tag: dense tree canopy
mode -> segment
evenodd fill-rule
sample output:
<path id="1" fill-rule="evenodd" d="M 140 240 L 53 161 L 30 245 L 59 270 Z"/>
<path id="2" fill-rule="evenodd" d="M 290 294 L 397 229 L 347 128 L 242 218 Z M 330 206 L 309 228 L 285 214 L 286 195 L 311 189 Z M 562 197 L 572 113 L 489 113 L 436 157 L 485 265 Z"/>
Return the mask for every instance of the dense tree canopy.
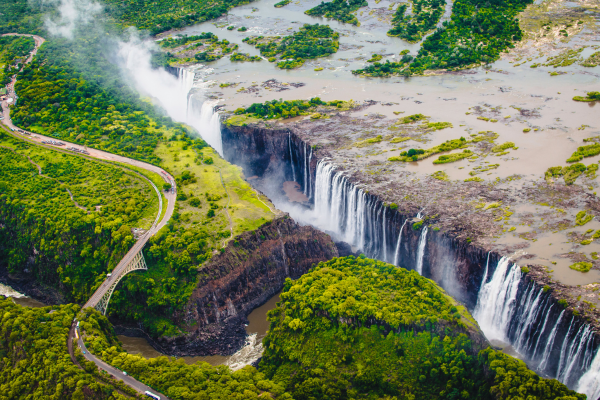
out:
<path id="1" fill-rule="evenodd" d="M 332 19 L 345 23 L 349 23 L 355 25 L 360 25 L 357 18 L 351 13 L 358 10 L 359 8 L 368 6 L 368 2 L 365 0 L 334 0 L 330 2 L 324 2 L 313 8 L 306 11 L 304 14 L 316 16 L 324 16 L 325 18 Z"/>
<path id="2" fill-rule="evenodd" d="M 80 369 L 72 362 L 67 349 L 67 339 L 70 325 L 79 309 L 78 305 L 70 305 L 35 308 L 24 307 L 14 304 L 11 299 L 0 296 L 0 391 L 2 398 L 8 400 L 27 399 L 120 400 L 128 398 L 119 394 L 112 385 L 104 383 L 85 371 Z"/>
<path id="3" fill-rule="evenodd" d="M 397 9 L 392 20 L 393 28 L 388 31 L 387 35 L 400 37 L 410 42 L 417 42 L 421 40 L 423 35 L 435 28 L 443 14 L 446 2 L 443 0 L 414 0 L 412 3 L 411 15 L 406 13 L 408 6 L 407 4 L 400 4 Z"/>
<path id="4" fill-rule="evenodd" d="M 464 307 L 457 304 L 434 283 L 416 273 L 378 261 L 350 256 L 321 263 L 296 281 L 287 280 L 277 308 L 269 312 L 270 329 L 264 341 L 265 350 L 259 370 L 287 390 L 297 400 L 318 398 L 337 399 L 367 399 L 388 398 L 427 399 L 503 399 L 518 398 L 555 399 L 560 398 L 572 400 L 585 398 L 556 381 L 541 378 L 527 368 L 523 362 L 488 348 L 479 352 L 485 342 L 475 322 Z"/>
<path id="5" fill-rule="evenodd" d="M 19 276 L 34 278 L 45 285 L 59 289 L 67 299 L 84 303 L 134 241 L 131 228 L 138 227 L 148 228 L 156 215 L 158 208 L 158 201 L 152 188 L 138 176 L 119 168 L 87 160 L 77 156 L 59 153 L 33 146 L 12 138 L 0 130 L 0 221 L 3 227 L 0 231 L 0 257 L 10 273 Z"/>
<path id="6" fill-rule="evenodd" d="M 9 83 L 11 76 L 17 72 L 21 64 L 27 57 L 34 47 L 34 40 L 29 37 L 9 36 L 0 37 L 0 87 L 2 87 Z"/>
<path id="7" fill-rule="evenodd" d="M 305 24 L 299 31 L 287 36 L 268 37 L 258 36 L 259 37 L 245 38 L 243 41 L 249 44 L 254 45 L 258 48 L 263 56 L 268 57 L 270 62 L 278 61 L 277 67 L 287 69 L 295 68 L 302 65 L 306 59 L 312 59 L 329 55 L 337 52 L 339 45 L 339 33 L 336 32 L 327 25 L 314 24 L 314 25 Z"/>

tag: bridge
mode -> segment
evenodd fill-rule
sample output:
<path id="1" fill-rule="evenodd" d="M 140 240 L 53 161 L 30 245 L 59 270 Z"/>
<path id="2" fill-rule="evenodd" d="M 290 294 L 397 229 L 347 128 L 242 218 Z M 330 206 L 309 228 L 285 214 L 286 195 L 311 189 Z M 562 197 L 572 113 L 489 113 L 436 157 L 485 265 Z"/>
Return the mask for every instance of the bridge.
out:
<path id="1" fill-rule="evenodd" d="M 140 176 L 148 181 L 156 192 L 159 202 L 158 212 L 156 218 L 151 227 L 134 245 L 121 260 L 103 283 L 87 301 L 83 308 L 92 307 L 105 315 L 111 298 L 114 291 L 121 280 L 128 274 L 134 271 L 141 270 L 147 270 L 147 266 L 142 251 L 147 241 L 167 223 L 172 214 L 172 210 L 160 221 L 163 205 L 161 193 L 154 183 L 140 174 Z M 172 188 L 169 192 L 173 196 L 176 190 L 175 180 L 170 176 L 161 170 L 161 175 L 166 182 L 171 184 Z M 168 204 L 174 207 L 174 199 Z"/>
<path id="2" fill-rule="evenodd" d="M 57 151 L 76 155 L 87 158 L 130 165 L 159 175 L 167 183 L 171 184 L 171 189 L 165 192 L 161 192 L 152 181 L 142 174 L 132 169 L 128 169 L 148 182 L 153 188 L 158 196 L 159 204 L 157 215 L 150 229 L 141 237 L 137 241 L 116 266 L 112 272 L 86 303 L 82 308 L 93 307 L 105 316 L 111 297 L 119 283 L 126 275 L 134 271 L 147 270 L 147 266 L 142 251 L 148 240 L 167 224 L 174 212 L 176 197 L 176 183 L 172 176 L 157 166 L 122 156 L 91 148 L 85 148 L 79 145 L 61 140 L 71 151 L 48 144 L 56 138 L 46 136 L 23 130 L 14 125 L 10 117 L 9 103 L 5 100 L 1 105 L 1 112 L 4 118 L 0 122 L 10 129 L 12 135 L 22 140 Z M 169 400 L 168 397 L 147 386 L 97 358 L 88 352 L 80 335 L 76 337 L 75 333 L 78 329 L 73 321 L 67 342 L 68 351 L 74 364 L 81 368 L 74 354 L 74 342 L 80 346 L 86 359 L 95 363 L 100 370 L 106 371 L 140 393 L 149 390 L 160 395 L 162 399 Z M 36 35 L 9 33 L 0 36 L 25 36 L 32 37 L 35 42 L 35 47 L 23 65 L 30 62 L 45 39 Z M 7 86 L 9 97 L 16 98 L 14 87 L 17 73 L 15 74 Z M 163 214 L 163 195 L 167 202 L 166 209 Z"/>

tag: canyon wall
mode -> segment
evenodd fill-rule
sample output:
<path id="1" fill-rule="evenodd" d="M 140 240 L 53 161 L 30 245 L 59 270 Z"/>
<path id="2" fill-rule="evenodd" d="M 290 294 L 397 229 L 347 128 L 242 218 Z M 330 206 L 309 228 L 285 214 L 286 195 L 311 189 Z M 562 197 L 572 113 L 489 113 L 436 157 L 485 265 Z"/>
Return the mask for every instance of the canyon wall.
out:
<path id="1" fill-rule="evenodd" d="M 308 226 L 301 226 L 285 215 L 266 224 L 254 231 L 241 234 L 229 242 L 224 252 L 215 256 L 202 266 L 198 283 L 183 313 L 176 316 L 187 328 L 186 334 L 175 338 L 161 338 L 157 340 L 162 352 L 173 355 L 212 355 L 217 354 L 228 355 L 233 353 L 243 346 L 246 337 L 245 326 L 248 314 L 282 289 L 286 278 L 295 279 L 305 273 L 315 264 L 338 256 L 337 248 L 328 235 Z"/>
<path id="2" fill-rule="evenodd" d="M 357 179 L 340 167 L 328 162 L 328 151 L 311 147 L 310 138 L 295 129 L 270 129 L 248 126 L 222 126 L 222 137 L 227 146 L 224 158 L 243 167 L 247 175 L 266 177 L 274 187 L 276 181 L 295 180 L 308 198 L 316 225 L 332 234 L 335 240 L 347 242 L 368 256 L 416 271 L 438 283 L 451 295 L 469 308 L 488 337 L 508 343 L 516 349 L 531 367 L 576 389 L 581 385 L 581 391 L 595 393 L 589 387 L 597 384 L 600 367 L 600 356 L 596 355 L 600 346 L 600 338 L 595 329 L 598 321 L 583 318 L 573 306 L 560 299 L 559 285 L 543 280 L 535 265 L 520 267 L 493 250 L 480 248 L 451 234 L 426 227 L 431 222 L 416 209 L 412 215 L 400 212 L 382 201 Z M 459 231 L 461 221 L 456 219 L 456 226 Z M 278 175 L 270 171 L 284 171 Z"/>

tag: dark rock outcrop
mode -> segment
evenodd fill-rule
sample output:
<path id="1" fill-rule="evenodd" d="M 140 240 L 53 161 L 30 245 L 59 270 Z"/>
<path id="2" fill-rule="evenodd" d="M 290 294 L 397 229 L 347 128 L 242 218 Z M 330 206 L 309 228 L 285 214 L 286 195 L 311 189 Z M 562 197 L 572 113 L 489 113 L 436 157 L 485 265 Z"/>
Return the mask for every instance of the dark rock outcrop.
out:
<path id="1" fill-rule="evenodd" d="M 306 272 L 315 264 L 338 256 L 338 250 L 328 235 L 308 226 L 301 226 L 286 215 L 278 218 L 254 231 L 241 234 L 229 243 L 224 252 L 214 257 L 202 267 L 198 284 L 182 314 L 177 316 L 187 328 L 187 334 L 178 337 L 157 339 L 161 350 L 173 355 L 197 355 L 232 354 L 244 345 L 246 334 L 244 327 L 248 314 L 282 289 L 286 278 L 297 278 Z"/>

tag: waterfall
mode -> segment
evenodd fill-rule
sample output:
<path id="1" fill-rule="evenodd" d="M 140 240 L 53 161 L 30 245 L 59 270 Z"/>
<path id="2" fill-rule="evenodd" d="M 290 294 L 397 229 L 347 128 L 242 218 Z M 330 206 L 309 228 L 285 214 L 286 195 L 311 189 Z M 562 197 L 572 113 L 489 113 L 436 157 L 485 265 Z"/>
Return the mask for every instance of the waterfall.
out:
<path id="1" fill-rule="evenodd" d="M 490 261 L 492 253 L 488 253 L 473 315 L 488 339 L 497 340 L 509 344 L 535 369 L 552 378 L 556 378 L 571 388 L 576 386 L 591 396 L 596 396 L 600 390 L 600 354 L 598 341 L 590 326 L 579 320 L 567 319 L 569 313 L 557 304 L 551 292 L 546 291 L 526 277 L 519 265 L 512 263 L 508 257 L 503 257 L 495 263 Z M 367 256 L 400 265 L 402 237 L 408 219 L 403 220 L 396 237 L 390 228 L 392 214 L 383 203 L 363 189 L 351 183 L 349 177 L 325 159 L 317 161 L 313 186 L 310 182 L 310 177 L 297 177 L 305 183 L 305 190 L 315 202 L 311 214 L 313 224 L 330 233 L 335 237 L 359 248 Z M 290 159 L 295 160 L 293 174 L 310 174 L 311 150 L 292 147 L 290 138 Z M 423 274 L 428 231 L 428 226 L 423 226 L 416 250 L 415 269 L 418 273 Z M 416 216 L 423 218 L 424 208 Z"/>
<path id="2" fill-rule="evenodd" d="M 476 306 L 473 315 L 488 339 L 498 339 L 508 343 L 507 333 L 510 321 L 514 311 L 514 305 L 518 290 L 521 274 L 520 268 L 515 264 L 509 270 L 509 258 L 502 257 L 490 281 L 482 286 L 479 292 Z"/>
<path id="3" fill-rule="evenodd" d="M 296 181 L 296 177 L 294 161 L 293 157 L 292 148 L 291 133 L 288 133 L 288 140 L 289 148 L 290 162 L 292 169 L 292 181 Z"/>
<path id="4" fill-rule="evenodd" d="M 178 68 L 178 81 L 180 85 L 180 89 L 181 93 L 187 97 L 194 84 L 195 73 L 192 72 L 184 68 Z"/>
<path id="5" fill-rule="evenodd" d="M 310 152 L 307 165 L 308 165 L 308 167 L 306 172 L 308 179 L 308 181 L 307 196 L 310 200 L 312 197 L 312 186 L 311 182 L 310 165 L 312 160 L 313 150 L 311 146 L 310 148 Z"/>
<path id="6" fill-rule="evenodd" d="M 398 240 L 397 242 L 396 249 L 394 257 L 394 264 L 399 267 L 400 253 L 400 244 L 401 246 L 402 233 L 405 225 L 408 220 L 408 218 L 407 218 L 402 225 L 398 234 Z"/>
<path id="7" fill-rule="evenodd" d="M 422 231 L 419 242 L 418 246 L 417 259 L 416 271 L 420 274 L 422 275 L 423 263 L 424 256 L 426 244 L 426 239 L 428 230 L 428 226 L 425 226 Z"/>
<path id="8" fill-rule="evenodd" d="M 590 339 L 593 332 L 587 324 L 581 326 L 573 339 L 569 340 L 569 335 L 565 336 L 559 364 L 559 369 L 557 375 L 557 379 L 568 386 L 572 386 L 572 375 L 573 369 L 585 359 L 586 355 L 586 351 L 589 346 Z M 563 353 L 566 348 L 566 352 L 564 355 Z"/>
<path id="9" fill-rule="evenodd" d="M 585 385 L 592 392 L 596 384 L 593 377 L 585 372 L 593 369 L 594 353 L 596 349 L 594 333 L 589 325 L 580 323 L 573 317 L 567 327 L 564 319 L 565 309 L 561 312 L 555 322 L 551 320 L 555 300 L 541 288 L 532 282 L 526 285 L 521 280 L 523 276 L 519 266 L 511 263 L 507 257 L 503 257 L 499 262 L 489 282 L 483 281 L 473 315 L 488 339 L 493 339 L 512 344 L 516 351 L 528 360 L 533 367 L 557 379 L 571 388 L 582 383 L 576 383 L 587 375 Z M 558 336 L 566 330 L 565 336 Z M 487 267 L 485 277 L 487 278 Z"/>
<path id="10" fill-rule="evenodd" d="M 542 355 L 542 360 L 539 366 L 539 370 L 544 371 L 548 367 L 548 363 L 554 344 L 558 328 L 560 325 L 565 311 L 563 310 L 560 315 L 549 336 L 544 348 L 544 352 Z"/>
<path id="11" fill-rule="evenodd" d="M 524 304 L 522 308 L 524 311 L 521 318 L 518 322 L 518 325 L 516 329 L 517 335 L 516 339 L 514 342 L 514 346 L 520 353 L 525 354 L 530 340 L 532 337 L 531 330 L 535 328 L 534 322 L 536 321 L 539 313 L 543 308 L 539 306 L 541 296 L 543 292 L 543 288 L 536 289 L 538 285 L 531 284 Z"/>
<path id="12" fill-rule="evenodd" d="M 376 238 L 375 231 L 380 232 L 380 221 L 373 209 L 375 205 L 364 190 L 352 185 L 344 175 L 336 170 L 335 166 L 321 159 L 317 164 L 314 191 L 313 223 L 325 230 L 332 232 L 340 239 L 359 248 L 369 257 L 375 257 L 379 252 L 377 246 L 379 242 Z"/>
<path id="13" fill-rule="evenodd" d="M 304 169 L 304 183 L 303 192 L 306 197 L 307 193 L 308 177 L 308 173 L 307 152 L 307 145 L 305 142 L 303 147 L 304 155 L 303 159 Z"/>
<path id="14" fill-rule="evenodd" d="M 386 229 L 386 215 L 387 207 L 383 206 L 383 214 L 382 219 L 383 231 L 382 229 L 383 235 L 383 261 L 387 263 L 387 250 Z"/>
<path id="15" fill-rule="evenodd" d="M 577 391 L 587 395 L 588 399 L 593 400 L 600 398 L 600 351 L 598 351 L 595 356 L 591 365 L 587 371 L 580 379 L 577 386 Z"/>
<path id="16" fill-rule="evenodd" d="M 195 115 L 197 114 L 193 108 L 192 112 L 188 119 L 188 123 L 198 130 L 203 139 L 218 153 L 222 156 L 223 154 L 223 149 L 220 126 L 220 121 L 218 112 L 215 112 L 216 101 L 209 101 L 207 100 L 202 102 L 202 104 L 199 117 Z"/>
<path id="17" fill-rule="evenodd" d="M 486 264 L 484 275 L 481 282 L 480 286 L 480 290 L 486 282 L 487 280 L 489 265 L 489 260 L 491 251 L 489 252 L 488 252 Z"/>

